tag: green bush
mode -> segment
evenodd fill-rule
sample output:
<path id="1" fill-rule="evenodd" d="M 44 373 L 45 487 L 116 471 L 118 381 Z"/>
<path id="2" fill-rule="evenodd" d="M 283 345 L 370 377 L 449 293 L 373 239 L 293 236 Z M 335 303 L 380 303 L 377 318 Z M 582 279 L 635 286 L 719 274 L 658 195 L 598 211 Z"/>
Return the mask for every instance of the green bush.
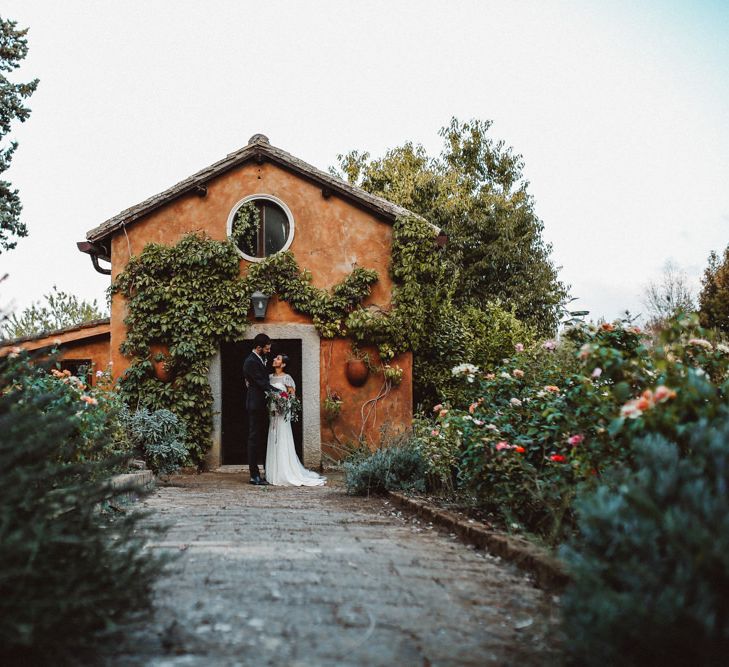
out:
<path id="1" fill-rule="evenodd" d="M 189 452 L 186 442 L 187 434 L 184 424 L 174 413 L 165 409 L 150 411 L 145 408 L 141 408 L 133 413 L 127 413 L 123 420 L 131 441 L 138 449 L 143 457 L 155 474 L 169 475 L 177 471 L 185 462 L 188 458 Z"/>
<path id="2" fill-rule="evenodd" d="M 403 439 L 388 446 L 383 447 L 371 453 L 357 452 L 344 463 L 346 491 L 351 495 L 365 495 L 383 493 L 389 490 L 410 490 L 425 491 L 425 481 L 427 470 L 425 462 L 420 452 L 411 441 Z"/>
<path id="3" fill-rule="evenodd" d="M 454 380 L 452 368 L 461 363 L 468 362 L 482 368 L 498 365 L 504 357 L 512 356 L 516 343 L 529 344 L 535 339 L 534 331 L 518 320 L 514 314 L 498 302 L 488 302 L 481 308 L 470 306 L 462 308 L 449 303 L 442 304 L 434 317 L 428 323 L 428 336 L 421 342 L 421 347 L 414 356 L 414 396 L 416 404 L 424 405 L 446 400 L 456 404 L 467 400 L 468 394 L 462 384 Z"/>
<path id="4" fill-rule="evenodd" d="M 570 647 L 579 664 L 602 666 L 609 665 L 726 665 L 729 646 L 729 412 L 725 408 L 713 424 L 704 418 L 696 425 L 688 439 L 688 455 L 681 457 L 682 446 L 659 435 L 648 436 L 636 444 L 636 469 L 618 474 L 611 482 L 581 496 L 577 503 L 580 533 L 562 553 L 574 578 L 564 597 L 564 621 Z"/>
<path id="5" fill-rule="evenodd" d="M 120 458 L 109 458 L 104 446 L 113 424 L 101 405 L 79 400 L 77 389 L 57 378 L 47 384 L 39 375 L 48 375 L 48 368 L 32 368 L 24 355 L 13 353 L 0 368 L 0 609 L 0 661 L 4 664 L 55 664 L 89 662 L 93 654 L 125 620 L 146 614 L 151 602 L 151 587 L 163 563 L 143 549 L 151 530 L 140 523 L 141 515 L 135 512 L 109 514 L 99 509 L 125 491 L 109 487 L 108 480 Z"/>
<path id="6" fill-rule="evenodd" d="M 577 484 L 595 485 L 610 467 L 631 465 L 635 455 L 635 439 L 658 432 L 678 443 L 682 452 L 688 451 L 688 438 L 699 419 L 711 419 L 726 401 L 729 389 L 729 348 L 699 328 L 694 317 L 672 321 L 658 340 L 653 340 L 626 321 L 573 329 L 558 345 L 554 340 L 531 346 L 517 345 L 514 354 L 490 370 L 467 364 L 455 365 L 451 371 L 462 392 L 450 394 L 452 402 L 434 406 L 435 419 L 431 431 L 422 431 L 425 452 L 458 451 L 459 480 L 463 491 L 475 497 L 480 506 L 506 523 L 537 533 L 551 543 L 558 543 L 575 528 L 572 502 Z"/>

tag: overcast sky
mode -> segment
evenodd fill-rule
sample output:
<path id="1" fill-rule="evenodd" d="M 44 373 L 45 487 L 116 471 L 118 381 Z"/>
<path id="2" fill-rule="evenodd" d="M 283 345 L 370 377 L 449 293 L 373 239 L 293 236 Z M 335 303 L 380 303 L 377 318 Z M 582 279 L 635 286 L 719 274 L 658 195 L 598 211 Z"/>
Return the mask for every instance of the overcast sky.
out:
<path id="1" fill-rule="evenodd" d="M 722 251 L 729 242 L 729 2 L 692 0 L 533 2 L 498 1 L 222 1 L 156 0 L 82 1 L 4 0 L 3 15 L 29 27 L 30 54 L 13 80 L 42 80 L 29 103 L 33 115 L 11 135 L 20 143 L 7 177 L 20 191 L 30 236 L 0 258 L 0 270 L 11 275 L 0 287 L 0 303 L 22 309 L 55 285 L 101 303 L 108 282 L 75 247 L 86 232 L 123 209 L 153 195 L 246 144 L 250 136 L 261 131 L 276 145 L 322 169 L 335 163 L 337 154 L 356 147 L 377 155 L 407 140 L 421 143 L 434 155 L 442 147 L 437 132 L 452 116 L 494 120 L 492 131 L 524 156 L 526 175 L 563 281 L 572 285 L 573 307 L 612 319 L 626 309 L 639 314 L 643 289 L 670 258 L 686 271 L 696 289 L 710 250 Z"/>

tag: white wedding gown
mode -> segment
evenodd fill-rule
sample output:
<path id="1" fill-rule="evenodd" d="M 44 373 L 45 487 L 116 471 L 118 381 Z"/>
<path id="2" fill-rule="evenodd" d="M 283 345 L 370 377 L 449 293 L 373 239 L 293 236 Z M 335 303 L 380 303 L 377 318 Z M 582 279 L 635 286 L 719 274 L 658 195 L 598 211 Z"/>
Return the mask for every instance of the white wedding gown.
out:
<path id="1" fill-rule="evenodd" d="M 314 486 L 323 486 L 327 480 L 318 474 L 308 470 L 302 465 L 297 456 L 290 421 L 279 414 L 270 416 L 267 444 L 267 451 L 265 465 L 266 480 L 273 485 Z M 269 378 L 272 385 L 285 390 L 286 386 L 295 387 L 293 379 L 287 374 L 279 375 L 271 374 Z"/>

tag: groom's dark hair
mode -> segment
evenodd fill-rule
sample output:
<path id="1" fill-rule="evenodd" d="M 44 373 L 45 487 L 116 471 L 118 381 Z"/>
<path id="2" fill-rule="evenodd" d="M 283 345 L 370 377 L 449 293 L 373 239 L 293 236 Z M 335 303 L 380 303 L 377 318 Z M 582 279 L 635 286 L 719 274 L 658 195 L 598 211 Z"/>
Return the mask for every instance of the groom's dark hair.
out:
<path id="1" fill-rule="evenodd" d="M 253 342 L 254 347 L 263 347 L 269 344 L 271 340 L 269 336 L 263 333 L 259 333 L 254 337 Z"/>

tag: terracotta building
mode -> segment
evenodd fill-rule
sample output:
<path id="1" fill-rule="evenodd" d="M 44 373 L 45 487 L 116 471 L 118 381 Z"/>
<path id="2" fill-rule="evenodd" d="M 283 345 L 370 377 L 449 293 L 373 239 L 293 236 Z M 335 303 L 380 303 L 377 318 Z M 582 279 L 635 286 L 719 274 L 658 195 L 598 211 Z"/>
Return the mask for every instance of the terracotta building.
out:
<path id="1" fill-rule="evenodd" d="M 376 270 L 379 277 L 365 303 L 386 308 L 390 305 L 392 286 L 389 276 L 393 223 L 400 215 L 412 215 L 409 211 L 344 182 L 271 145 L 265 135 L 257 134 L 242 148 L 170 188 L 122 212 L 89 231 L 78 249 L 90 256 L 95 269 L 114 277 L 123 271 L 130 257 L 139 254 L 148 242 L 175 244 L 187 233 L 202 231 L 214 239 L 223 240 L 230 236 L 234 218 L 241 205 L 254 202 L 262 219 L 254 242 L 240 252 L 241 276 L 251 264 L 273 253 L 290 250 L 300 267 L 311 272 L 314 286 L 329 289 L 350 273 L 355 266 Z M 410 426 L 412 414 L 412 358 L 410 352 L 393 360 L 404 370 L 403 382 L 377 401 L 383 385 L 382 374 L 373 373 L 358 387 L 346 377 L 346 364 L 352 345 L 347 339 L 322 339 L 309 318 L 291 309 L 288 304 L 271 295 L 263 320 L 255 319 L 251 308 L 247 341 L 261 331 L 273 338 L 273 352 L 286 352 L 291 360 L 289 370 L 297 382 L 304 413 L 295 430 L 298 451 L 306 466 L 317 467 L 326 453 L 335 457 L 340 450 L 334 443 L 351 442 L 361 437 L 376 446 L 383 426 L 399 430 Z M 245 425 L 242 361 L 252 345 L 245 342 L 223 345 L 211 363 L 209 376 L 214 398 L 213 434 L 205 464 L 214 469 L 221 465 L 245 464 Z M 119 350 L 125 338 L 125 301 L 121 295 L 113 296 L 110 321 L 100 321 L 35 338 L 4 343 L 5 354 L 11 344 L 38 349 L 59 337 L 62 357 L 68 364 L 92 361 L 99 369 L 111 362 L 114 376 L 119 378 L 131 362 Z M 334 391 L 343 398 L 340 416 L 331 422 L 323 412 L 324 399 Z M 379 361 L 373 347 L 371 359 Z"/>

